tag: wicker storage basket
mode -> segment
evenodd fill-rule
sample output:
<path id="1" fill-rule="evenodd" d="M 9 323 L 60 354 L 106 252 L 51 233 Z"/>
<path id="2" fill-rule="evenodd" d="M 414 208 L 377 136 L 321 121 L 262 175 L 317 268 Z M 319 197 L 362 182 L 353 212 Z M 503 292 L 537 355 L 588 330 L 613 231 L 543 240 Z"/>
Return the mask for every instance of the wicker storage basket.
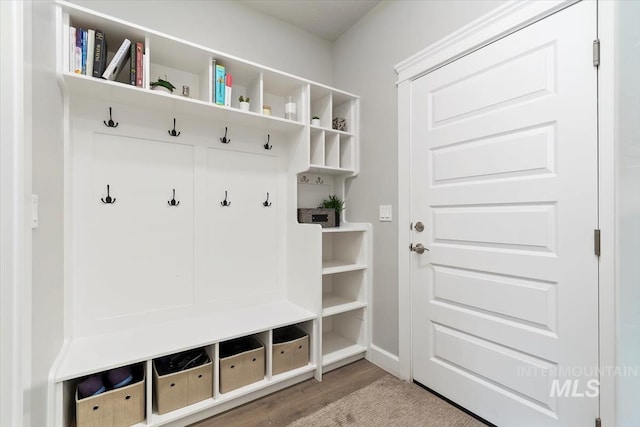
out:
<path id="1" fill-rule="evenodd" d="M 298 223 L 307 223 L 320 224 L 324 228 L 336 227 L 335 214 L 335 210 L 328 208 L 313 208 L 309 209 L 305 208 L 300 208 L 302 209 L 298 209 Z"/>

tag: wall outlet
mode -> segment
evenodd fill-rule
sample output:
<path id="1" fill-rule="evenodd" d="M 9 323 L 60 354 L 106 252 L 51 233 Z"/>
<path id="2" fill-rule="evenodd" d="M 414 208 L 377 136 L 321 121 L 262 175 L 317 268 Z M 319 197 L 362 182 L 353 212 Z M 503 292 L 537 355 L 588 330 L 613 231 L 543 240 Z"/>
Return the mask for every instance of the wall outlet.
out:
<path id="1" fill-rule="evenodd" d="M 38 212 L 38 195 L 32 194 L 31 207 L 32 215 L 31 228 L 33 229 L 37 228 L 39 223 Z"/>
<path id="2" fill-rule="evenodd" d="M 392 220 L 392 206 L 390 205 L 380 205 L 379 208 L 379 221 L 384 222 L 391 222 Z"/>

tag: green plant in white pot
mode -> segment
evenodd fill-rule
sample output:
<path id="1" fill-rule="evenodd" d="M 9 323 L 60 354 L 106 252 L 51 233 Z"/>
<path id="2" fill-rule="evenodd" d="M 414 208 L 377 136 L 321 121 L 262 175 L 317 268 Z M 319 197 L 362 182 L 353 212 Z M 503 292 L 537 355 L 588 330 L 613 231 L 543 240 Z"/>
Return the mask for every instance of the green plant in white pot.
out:
<path id="1" fill-rule="evenodd" d="M 322 208 L 333 209 L 335 212 L 335 221 L 336 227 L 340 227 L 340 214 L 344 209 L 344 201 L 335 195 L 330 195 L 328 199 L 324 199 L 322 202 Z"/>
<path id="2" fill-rule="evenodd" d="M 250 98 L 248 97 L 239 96 L 239 105 L 241 110 L 244 111 L 249 111 L 250 109 Z"/>

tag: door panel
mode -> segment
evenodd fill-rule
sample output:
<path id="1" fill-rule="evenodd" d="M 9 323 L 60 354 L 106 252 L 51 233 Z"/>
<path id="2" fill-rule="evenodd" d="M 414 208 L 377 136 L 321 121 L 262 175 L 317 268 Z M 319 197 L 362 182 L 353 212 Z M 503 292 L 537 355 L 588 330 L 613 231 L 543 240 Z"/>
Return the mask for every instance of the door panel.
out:
<path id="1" fill-rule="evenodd" d="M 593 253 L 593 229 L 597 228 L 597 160 L 596 71 L 591 64 L 591 42 L 595 34 L 596 2 L 581 2 L 413 81 L 411 91 L 411 177 L 412 220 L 425 222 L 424 232 L 414 231 L 413 244 L 422 243 L 431 251 L 412 255 L 412 338 L 413 378 L 499 426 L 589 426 L 598 415 L 598 398 L 582 396 L 590 380 L 597 379 L 597 258 Z M 577 395 L 564 397 L 552 392 L 553 386 L 563 385 L 566 379 L 575 380 Z"/>
<path id="2" fill-rule="evenodd" d="M 461 144 L 457 144 L 433 150 L 432 172 L 432 184 L 449 184 L 463 182 L 478 182 L 482 181 L 527 176 L 534 174 L 548 174 L 554 172 L 553 153 L 554 127 L 548 124 L 537 127 L 520 131 L 515 131 L 495 137 L 483 138 Z M 483 158 L 484 162 L 478 162 L 477 158 Z"/>
<path id="3" fill-rule="evenodd" d="M 556 232 L 555 227 L 555 205 L 536 204 L 524 205 L 507 205 L 468 207 L 464 206 L 456 207 L 433 207 L 433 240 L 438 243 L 482 245 L 486 246 L 510 248 L 515 251 L 522 250 L 537 250 L 545 252 L 554 252 Z"/>
<path id="4" fill-rule="evenodd" d="M 479 65 L 474 73 L 464 74 L 462 78 L 455 81 L 449 80 L 446 76 L 442 77 L 446 83 L 431 93 L 431 105 L 435 107 L 430 118 L 432 127 L 436 127 L 462 120 L 470 116 L 508 106 L 512 104 L 519 104 L 526 100 L 542 97 L 555 92 L 555 43 L 536 47 L 531 52 L 524 52 L 508 58 L 502 62 L 495 62 L 485 68 L 486 63 L 474 64 L 473 59 L 467 60 L 472 66 Z M 494 85 L 496 81 L 502 82 L 503 86 L 498 90 L 494 90 Z"/>
<path id="5" fill-rule="evenodd" d="M 513 323 L 527 324 L 534 327 L 542 327 L 553 332 L 556 328 L 556 322 L 557 296 L 555 283 L 514 277 L 441 266 L 433 266 L 434 276 L 434 300 L 461 307 L 468 306 L 473 307 L 489 316 L 497 317 Z M 492 296 L 501 295 L 499 299 Z"/>

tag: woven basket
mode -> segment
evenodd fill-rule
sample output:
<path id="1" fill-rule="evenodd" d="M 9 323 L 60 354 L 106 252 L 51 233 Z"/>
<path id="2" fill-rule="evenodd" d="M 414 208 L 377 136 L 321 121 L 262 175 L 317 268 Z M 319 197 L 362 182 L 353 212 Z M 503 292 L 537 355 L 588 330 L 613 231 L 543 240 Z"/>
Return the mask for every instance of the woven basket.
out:
<path id="1" fill-rule="evenodd" d="M 323 228 L 327 228 L 336 227 L 335 216 L 335 210 L 326 208 L 302 208 L 298 210 L 298 223 L 307 223 L 320 224 Z"/>
<path id="2" fill-rule="evenodd" d="M 344 118 L 337 117 L 333 119 L 332 124 L 332 128 L 338 130 L 347 132 L 347 128 L 346 119 Z"/>

